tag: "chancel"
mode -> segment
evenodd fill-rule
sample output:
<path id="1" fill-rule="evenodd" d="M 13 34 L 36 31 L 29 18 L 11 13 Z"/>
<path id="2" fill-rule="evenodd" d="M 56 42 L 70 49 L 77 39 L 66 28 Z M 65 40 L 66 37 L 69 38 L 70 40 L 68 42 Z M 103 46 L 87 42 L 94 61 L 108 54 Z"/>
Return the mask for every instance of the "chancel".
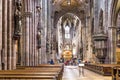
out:
<path id="1" fill-rule="evenodd" d="M 120 80 L 120 0 L 0 0 L 0 80 L 57 80 Z"/>

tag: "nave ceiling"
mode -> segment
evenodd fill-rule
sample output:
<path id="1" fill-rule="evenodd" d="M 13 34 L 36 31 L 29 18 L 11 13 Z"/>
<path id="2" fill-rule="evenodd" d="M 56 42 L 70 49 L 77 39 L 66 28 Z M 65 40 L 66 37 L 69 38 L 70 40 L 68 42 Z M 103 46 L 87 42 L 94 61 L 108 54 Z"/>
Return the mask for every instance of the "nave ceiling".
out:
<path id="1" fill-rule="evenodd" d="M 57 22 L 61 16 L 65 15 L 67 13 L 72 13 L 79 17 L 80 19 L 80 21 L 81 19 L 83 23 L 85 20 L 86 6 L 88 2 L 86 1 L 88 0 L 53 0 L 52 9 L 53 9 L 52 13 L 53 15 L 51 16 L 54 16 L 55 24 L 57 24 Z"/>

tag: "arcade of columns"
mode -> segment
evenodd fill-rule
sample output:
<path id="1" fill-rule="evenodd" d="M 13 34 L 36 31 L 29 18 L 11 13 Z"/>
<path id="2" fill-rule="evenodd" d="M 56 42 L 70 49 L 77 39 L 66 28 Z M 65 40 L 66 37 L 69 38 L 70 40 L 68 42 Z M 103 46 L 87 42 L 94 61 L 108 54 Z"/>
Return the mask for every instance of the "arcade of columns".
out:
<path id="1" fill-rule="evenodd" d="M 47 1 L 49 0 L 0 0 L 0 37 L 1 35 L 0 42 L 0 69 L 6 69 L 4 70 L 10 69 L 8 70 L 15 69 L 17 64 L 18 65 L 35 66 L 42 63 L 47 63 L 47 61 L 53 56 L 54 59 L 54 53 L 52 52 L 53 48 L 53 44 L 51 44 L 52 40 L 51 30 L 53 29 L 49 28 L 53 25 L 53 21 L 51 15 L 50 17 L 51 11 L 51 0 Z M 17 14 L 17 8 L 19 12 L 18 12 L 17 16 L 19 17 L 17 17 L 19 21 L 18 22 L 19 24 L 17 25 L 15 21 L 14 23 L 14 18 L 16 12 Z M 16 26 L 21 29 L 19 33 L 19 29 L 16 33 L 14 32 L 18 30 L 14 30 L 17 29 Z M 47 46 L 46 45 L 46 44 L 50 46 L 49 47 Z"/>

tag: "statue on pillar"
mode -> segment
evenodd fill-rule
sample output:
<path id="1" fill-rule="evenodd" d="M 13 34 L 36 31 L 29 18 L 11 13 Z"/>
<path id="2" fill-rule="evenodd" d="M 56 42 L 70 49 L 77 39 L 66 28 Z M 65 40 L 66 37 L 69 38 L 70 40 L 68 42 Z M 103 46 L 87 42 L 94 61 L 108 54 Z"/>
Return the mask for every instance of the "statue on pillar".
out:
<path id="1" fill-rule="evenodd" d="M 14 37 L 19 37 L 21 35 L 21 31 L 22 17 L 22 5 L 21 1 L 17 1 L 16 4 L 16 8 L 14 14 L 14 25 L 15 23 L 14 28 Z"/>
<path id="2" fill-rule="evenodd" d="M 46 52 L 49 52 L 49 39 L 47 37 L 46 42 Z"/>
<path id="3" fill-rule="evenodd" d="M 36 47 L 41 48 L 41 31 L 39 29 L 37 32 L 37 44 L 38 46 Z"/>
<path id="4" fill-rule="evenodd" d="M 36 6 L 36 7 L 38 14 L 38 19 L 37 32 L 37 47 L 38 49 L 41 48 L 41 40 L 42 30 L 40 20 L 40 15 L 41 7 L 40 6 Z"/>

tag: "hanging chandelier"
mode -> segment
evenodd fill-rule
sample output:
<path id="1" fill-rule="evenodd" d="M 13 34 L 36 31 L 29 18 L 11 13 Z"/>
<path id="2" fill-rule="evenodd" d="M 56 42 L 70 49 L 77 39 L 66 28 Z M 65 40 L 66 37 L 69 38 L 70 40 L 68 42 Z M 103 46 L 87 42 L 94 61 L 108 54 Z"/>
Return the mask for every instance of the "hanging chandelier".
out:
<path id="1" fill-rule="evenodd" d="M 71 4 L 71 0 L 67 0 L 67 4 L 70 5 Z"/>

